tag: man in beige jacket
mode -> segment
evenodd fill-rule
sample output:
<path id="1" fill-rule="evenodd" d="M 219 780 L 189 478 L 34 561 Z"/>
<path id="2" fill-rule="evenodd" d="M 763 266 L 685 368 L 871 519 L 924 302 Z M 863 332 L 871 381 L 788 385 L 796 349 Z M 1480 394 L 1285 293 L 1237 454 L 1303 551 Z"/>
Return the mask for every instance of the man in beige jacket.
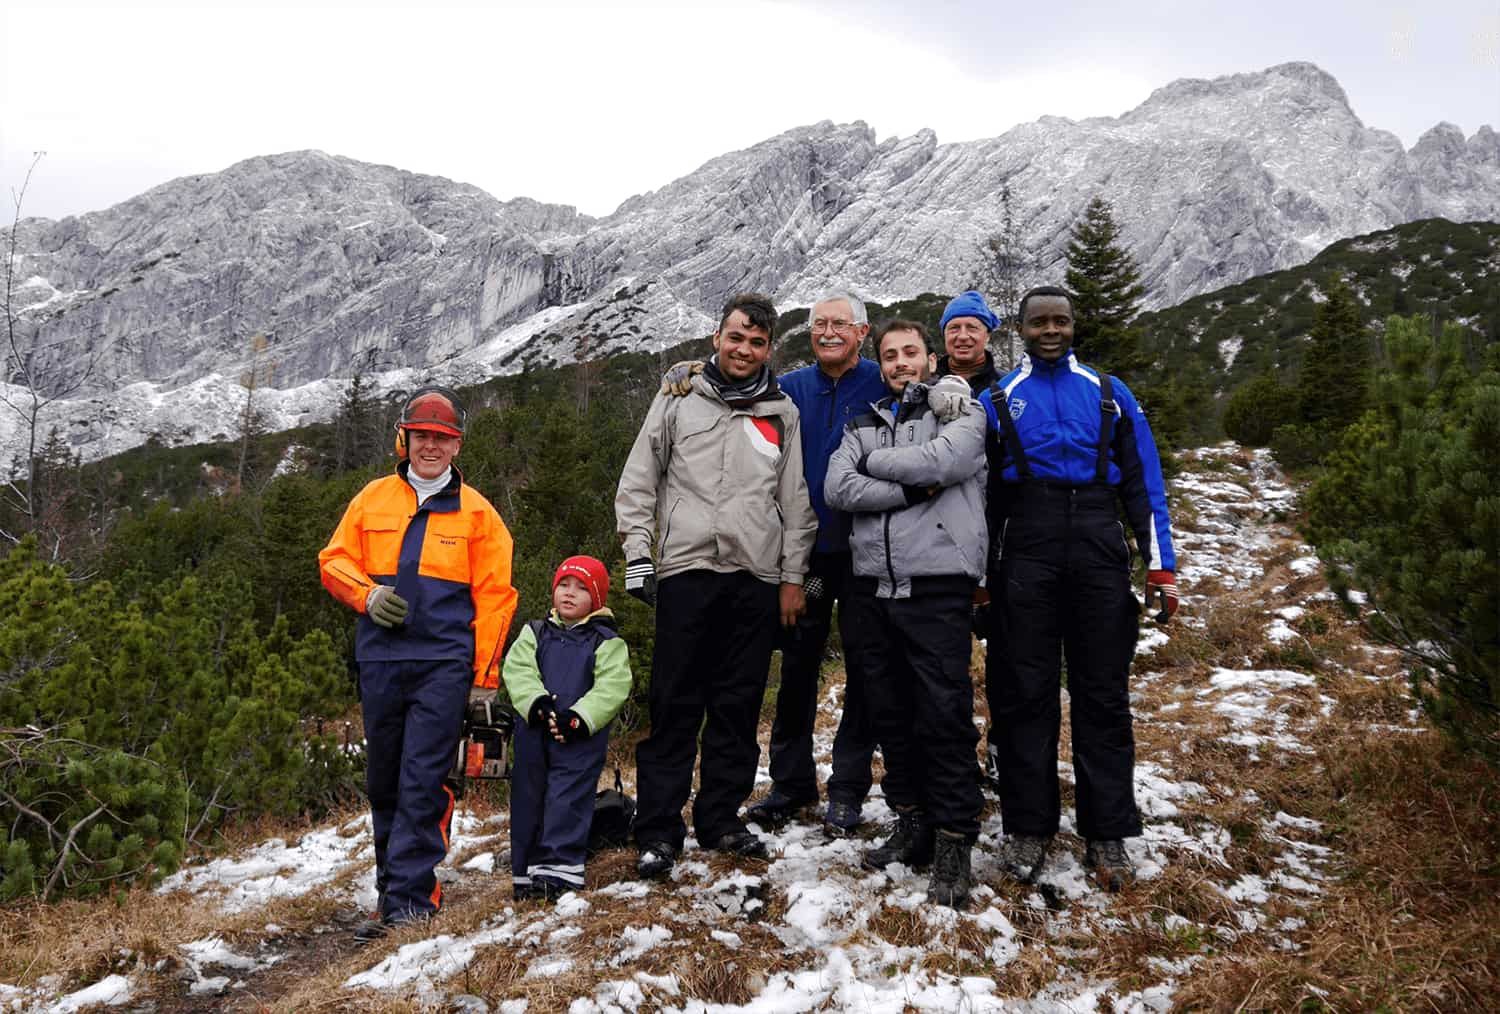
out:
<path id="1" fill-rule="evenodd" d="M 756 731 L 777 621 L 791 627 L 804 610 L 802 584 L 818 526 L 804 479 L 798 411 L 767 368 L 776 313 L 766 296 L 740 293 L 725 304 L 713 341 L 715 352 L 686 397 L 656 396 L 629 456 L 616 496 L 617 529 L 624 541 L 627 592 L 658 608 L 649 702 L 651 733 L 637 748 L 638 807 L 634 827 L 642 877 L 664 877 L 670 872 L 687 834 L 681 813 L 690 793 L 700 726 L 704 755 L 693 813 L 694 832 L 702 846 L 751 857 L 765 857 L 767 847 L 742 824 L 737 811 L 752 790 L 759 754 Z"/>

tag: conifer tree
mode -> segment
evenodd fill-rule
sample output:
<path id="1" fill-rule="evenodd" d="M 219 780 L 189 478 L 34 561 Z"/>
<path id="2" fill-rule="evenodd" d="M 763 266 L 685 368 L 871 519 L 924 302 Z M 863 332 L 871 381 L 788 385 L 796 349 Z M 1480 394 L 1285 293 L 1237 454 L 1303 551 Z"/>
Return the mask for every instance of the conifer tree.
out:
<path id="1" fill-rule="evenodd" d="M 1139 332 L 1131 325 L 1138 314 L 1140 301 L 1145 291 L 1139 280 L 1139 271 L 1131 255 L 1121 246 L 1119 231 L 1110 204 L 1098 196 L 1089 202 L 1080 221 L 1074 225 L 1067 251 L 1068 266 L 1065 276 L 1066 287 L 1074 294 L 1075 344 L 1084 360 L 1109 372 L 1127 374 L 1148 365 L 1139 348 Z"/>
<path id="2" fill-rule="evenodd" d="M 1472 373 L 1463 356 L 1464 329 L 1449 323 L 1434 340 L 1426 317 L 1390 318 L 1385 336 L 1391 367 L 1376 373 L 1364 415 L 1348 429 L 1306 498 L 1308 536 L 1330 568 L 1330 582 L 1341 595 L 1353 584 L 1368 593 L 1372 632 L 1407 656 L 1415 692 L 1431 718 L 1460 742 L 1500 766 L 1500 348 L 1490 346 L 1482 369 Z"/>
<path id="3" fill-rule="evenodd" d="M 1369 340 L 1354 294 L 1342 276 L 1334 272 L 1325 284 L 1325 301 L 1317 306 L 1308 349 L 1299 376 L 1297 404 L 1302 422 L 1338 431 L 1353 422 L 1362 410 L 1365 401 L 1370 363 Z"/>

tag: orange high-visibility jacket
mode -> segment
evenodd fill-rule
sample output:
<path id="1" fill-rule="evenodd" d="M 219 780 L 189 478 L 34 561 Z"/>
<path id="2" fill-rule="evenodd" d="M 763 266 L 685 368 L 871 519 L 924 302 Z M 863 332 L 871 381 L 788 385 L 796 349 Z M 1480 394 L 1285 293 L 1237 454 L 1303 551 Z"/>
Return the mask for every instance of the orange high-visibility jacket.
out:
<path id="1" fill-rule="evenodd" d="M 318 554 L 322 583 L 335 597 L 360 613 L 356 641 L 357 661 L 398 661 L 473 657 L 475 686 L 497 688 L 504 644 L 517 604 L 517 593 L 511 583 L 513 542 L 508 529 L 489 501 L 465 483 L 455 466 L 450 484 L 418 507 L 416 493 L 404 478 L 410 463 L 402 461 L 396 474 L 372 481 L 353 498 L 327 546 Z M 394 631 L 378 626 L 365 615 L 367 595 L 376 584 L 391 585 L 408 604 L 407 621 Z"/>

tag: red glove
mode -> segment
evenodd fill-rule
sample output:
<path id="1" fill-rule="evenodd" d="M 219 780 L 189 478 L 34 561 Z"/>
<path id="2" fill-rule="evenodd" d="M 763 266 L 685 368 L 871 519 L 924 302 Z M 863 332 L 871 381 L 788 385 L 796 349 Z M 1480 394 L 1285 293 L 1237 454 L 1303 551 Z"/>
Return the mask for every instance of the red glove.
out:
<path id="1" fill-rule="evenodd" d="M 1166 624 L 1178 610 L 1179 596 L 1174 573 L 1167 570 L 1152 570 L 1148 572 L 1146 584 L 1146 605 L 1149 612 L 1153 607 L 1153 600 L 1160 607 L 1154 618 L 1159 623 Z"/>

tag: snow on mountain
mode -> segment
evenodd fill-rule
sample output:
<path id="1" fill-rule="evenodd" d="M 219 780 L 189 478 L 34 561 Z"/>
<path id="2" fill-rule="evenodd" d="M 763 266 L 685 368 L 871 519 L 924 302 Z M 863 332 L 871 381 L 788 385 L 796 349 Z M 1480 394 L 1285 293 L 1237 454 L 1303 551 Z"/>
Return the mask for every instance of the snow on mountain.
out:
<path id="1" fill-rule="evenodd" d="M 604 220 L 527 199 L 500 202 L 472 186 L 310 151 L 253 158 L 216 174 L 174 180 L 108 210 L 60 220 L 25 219 L 17 233 L 21 345 L 40 349 L 36 373 L 54 393 L 92 364 L 86 391 L 57 404 L 45 419 L 90 458 L 160 435 L 172 442 L 209 439 L 243 408 L 237 381 L 253 367 L 265 371 L 263 410 L 281 426 L 329 417 L 335 379 L 362 371 L 388 389 L 426 377 L 453 381 L 638 349 L 658 349 L 707 332 L 725 295 L 742 288 L 769 291 L 783 304 L 804 304 L 831 286 L 885 300 L 967 287 L 979 281 L 978 248 L 1000 222 L 999 192 L 1007 184 L 1036 280 L 1058 280 L 1068 232 L 1090 197 L 1111 199 L 1155 308 L 1268 271 L 1301 264 L 1332 241 L 1424 217 L 1500 220 L 1500 139 L 1488 125 L 1466 140 L 1452 124 L 1439 123 L 1408 152 L 1392 134 L 1364 126 L 1335 79 L 1311 64 L 1292 62 L 1255 73 L 1170 83 L 1123 116 L 1075 121 L 1049 116 L 986 140 L 941 145 L 931 130 L 879 142 L 865 123 L 807 125 L 712 160 L 689 175 L 625 202 Z M 0 448 L 15 449 L 19 419 L 0 411 Z M 267 348 L 252 364 L 251 342 L 258 335 Z"/>

